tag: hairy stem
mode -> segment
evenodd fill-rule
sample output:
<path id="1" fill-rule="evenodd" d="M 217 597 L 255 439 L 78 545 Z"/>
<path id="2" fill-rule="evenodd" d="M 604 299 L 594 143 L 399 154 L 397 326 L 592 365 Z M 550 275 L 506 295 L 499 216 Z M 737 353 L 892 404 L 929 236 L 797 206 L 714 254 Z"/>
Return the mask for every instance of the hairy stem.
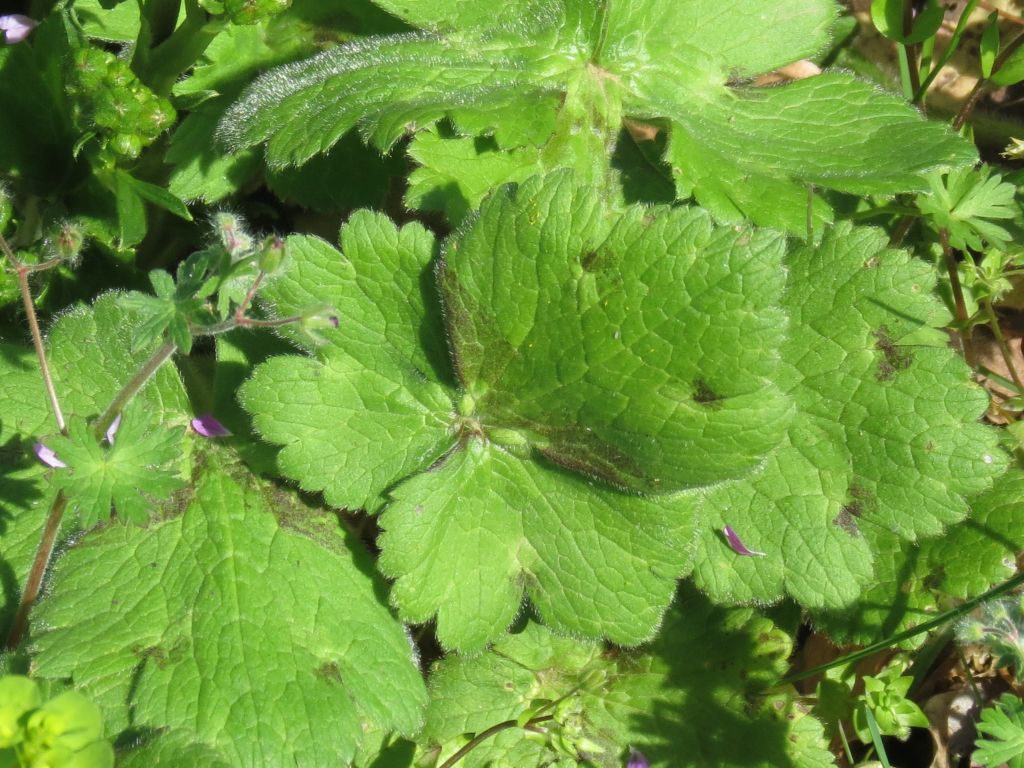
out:
<path id="1" fill-rule="evenodd" d="M 7 638 L 6 647 L 12 650 L 19 645 L 26 631 L 30 613 L 38 597 L 45 574 L 54 548 L 64 512 L 69 502 L 62 490 L 56 495 L 46 520 L 41 538 L 37 548 L 35 557 L 24 588 L 15 618 Z"/>
<path id="2" fill-rule="evenodd" d="M 963 343 L 965 357 L 971 362 L 969 351 L 969 330 L 967 326 L 969 316 L 954 254 L 949 242 L 948 230 L 940 229 L 939 237 L 942 248 L 944 261 L 951 286 L 954 301 L 955 317 L 960 328 L 958 330 Z"/>
<path id="3" fill-rule="evenodd" d="M 490 727 L 478 734 L 441 765 L 439 768 L 450 768 L 458 763 L 461 759 L 487 739 L 503 731 L 518 726 L 517 720 L 509 720 Z M 528 728 L 542 722 L 553 720 L 553 715 L 545 715 L 529 720 L 523 727 Z"/>
<path id="4" fill-rule="evenodd" d="M 67 430 L 65 421 L 49 367 L 28 280 L 29 273 L 44 268 L 39 264 L 35 268 L 21 263 L 16 257 L 5 238 L 0 233 L 0 248 L 15 270 L 22 300 L 29 324 L 32 341 L 39 362 L 41 375 L 51 409 L 60 432 L 65 435 Z"/>
<path id="5" fill-rule="evenodd" d="M 989 326 L 995 337 L 1005 364 L 1013 381 L 1020 392 L 1024 393 L 1024 385 L 1017 370 L 1013 360 L 1011 351 L 1004 335 L 990 298 L 986 298 L 981 302 L 984 308 L 987 316 Z"/>
<path id="6" fill-rule="evenodd" d="M 94 426 L 94 432 L 97 439 L 101 439 L 118 415 L 167 360 L 177 351 L 176 345 L 168 341 L 159 348 L 154 353 L 140 368 L 115 396 L 107 408 L 99 418 Z"/>
<path id="7" fill-rule="evenodd" d="M 245 319 L 245 314 L 267 273 L 260 271 L 257 275 L 254 281 L 243 300 L 240 304 L 235 313 L 235 320 L 240 323 Z"/>

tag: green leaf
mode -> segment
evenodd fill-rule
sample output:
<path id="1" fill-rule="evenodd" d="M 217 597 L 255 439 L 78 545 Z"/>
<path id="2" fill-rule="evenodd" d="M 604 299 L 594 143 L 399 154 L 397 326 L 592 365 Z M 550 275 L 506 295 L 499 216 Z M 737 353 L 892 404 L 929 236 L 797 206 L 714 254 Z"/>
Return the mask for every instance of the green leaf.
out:
<path id="1" fill-rule="evenodd" d="M 430 34 L 392 36 L 346 45 L 267 73 L 225 114 L 220 133 L 237 149 L 265 142 L 271 166 L 298 165 L 329 148 L 354 127 L 379 148 L 388 149 L 404 134 L 446 117 L 470 136 L 493 133 L 505 158 L 487 157 L 486 166 L 472 170 L 461 194 L 473 205 L 480 186 L 521 176 L 539 153 L 542 168 L 572 167 L 588 181 L 610 191 L 617 186 L 608 161 L 624 119 L 669 119 L 672 133 L 667 156 L 681 197 L 693 196 L 724 221 L 743 218 L 804 233 L 810 185 L 864 195 L 924 190 L 923 171 L 972 165 L 975 150 L 943 126 L 926 122 L 906 104 L 844 74 L 830 73 L 777 88 L 754 88 L 737 82 L 817 52 L 825 46 L 835 7 L 829 0 L 787 0 L 766 11 L 744 2 L 645 0 L 630 3 L 532 2 L 506 3 L 500 11 L 474 0 L 450 7 L 390 0 L 384 6 Z M 410 198 L 434 206 L 458 205 L 444 180 L 453 176 L 452 156 L 470 152 L 463 138 L 446 149 L 436 142 L 415 148 L 424 164 Z M 814 199 L 814 218 L 829 221 L 832 213 L 823 199 Z M 772 25 L 773 35 L 763 35 L 766 22 Z"/>
<path id="2" fill-rule="evenodd" d="M 212 455 L 183 515 L 146 530 L 113 526 L 89 536 L 64 555 L 53 574 L 52 593 L 36 608 L 33 631 L 36 673 L 43 678 L 70 678 L 102 705 L 107 721 L 143 729 L 168 729 L 177 738 L 213 751 L 235 766 L 348 764 L 362 735 L 361 719 L 408 734 L 418 729 L 426 696 L 407 636 L 375 595 L 383 587 L 368 576 L 366 555 L 349 549 L 332 519 L 316 515 L 295 500 L 217 469 Z"/>
<path id="3" fill-rule="evenodd" d="M 827 73 L 775 88 L 737 88 L 732 100 L 715 99 L 664 108 L 664 113 L 673 119 L 668 155 L 680 197 L 691 194 L 722 221 L 737 221 L 745 217 L 759 223 L 805 234 L 810 185 L 861 195 L 927 190 L 924 173 L 937 166 L 945 168 L 968 165 L 971 151 L 956 137 L 923 120 L 900 100 L 844 73 Z M 813 212 L 818 225 L 832 216 L 822 201 L 815 199 Z"/>
<path id="4" fill-rule="evenodd" d="M 979 54 L 980 58 L 982 77 L 988 79 L 992 74 L 992 68 L 1000 47 L 1000 38 L 998 24 L 999 14 L 994 10 L 988 18 L 986 27 L 981 37 Z"/>
<path id="5" fill-rule="evenodd" d="M 982 709 L 981 719 L 976 728 L 983 736 L 977 740 L 977 748 L 973 755 L 973 761 L 989 768 L 1005 765 L 1009 768 L 1024 768 L 1024 704 L 1019 697 L 1011 693 L 1005 693 L 993 707 Z"/>
<path id="6" fill-rule="evenodd" d="M 395 152 L 383 158 L 375 149 L 365 146 L 355 133 L 349 133 L 324 156 L 315 158 L 300 168 L 270 169 L 267 174 L 267 186 L 281 199 L 316 211 L 331 212 L 361 207 L 382 208 L 393 186 L 406 172 L 406 161 L 401 153 Z"/>
<path id="7" fill-rule="evenodd" d="M 123 183 L 133 190 L 142 198 L 187 221 L 193 221 L 192 216 L 180 198 L 159 186 L 137 179 L 126 173 L 119 173 L 119 183 Z"/>
<path id="8" fill-rule="evenodd" d="M 498 641 L 491 651 L 474 657 L 453 656 L 440 661 L 430 673 L 431 699 L 420 744 L 421 753 L 439 751 L 441 760 L 451 756 L 467 737 L 532 711 L 554 718 L 540 724 L 548 738 L 528 734 L 520 728 L 508 728 L 480 743 L 463 760 L 467 768 L 527 768 L 551 764 L 563 754 L 560 743 L 591 743 L 607 750 L 601 754 L 583 749 L 572 765 L 581 759 L 600 766 L 624 766 L 630 747 L 640 750 L 654 767 L 721 766 L 833 766 L 819 723 L 803 712 L 790 693 L 765 695 L 765 691 L 783 671 L 791 644 L 787 635 L 750 609 L 717 609 L 691 589 L 683 589 L 657 640 L 649 649 L 607 654 L 600 644 L 558 635 L 532 621 L 516 633 Z"/>
<path id="9" fill-rule="evenodd" d="M 83 32 L 91 38 L 120 43 L 134 43 L 140 31 L 140 9 L 138 0 L 74 0 L 72 7 L 81 25 Z"/>
<path id="10" fill-rule="evenodd" d="M 118 171 L 111 182 L 115 198 L 117 217 L 117 233 L 120 249 L 128 249 L 138 244 L 147 233 L 145 207 L 142 196 L 132 184 L 129 175 Z"/>
<path id="11" fill-rule="evenodd" d="M 783 387 L 798 405 L 786 439 L 754 477 L 716 487 L 692 500 L 710 517 L 695 572 L 698 583 L 717 600 L 773 600 L 786 592 L 808 607 L 839 606 L 851 603 L 871 577 L 876 529 L 910 541 L 936 535 L 968 515 L 966 498 L 986 490 L 1006 466 L 1006 456 L 998 449 L 995 431 L 977 422 L 987 407 L 988 395 L 971 381 L 969 368 L 945 346 L 916 346 L 915 339 L 922 329 L 946 325 L 949 314 L 933 294 L 935 276 L 929 265 L 888 249 L 882 232 L 842 225 L 827 234 L 819 248 L 797 247 L 787 259 L 787 289 L 781 299 L 791 321 L 789 336 L 780 350 L 787 367 Z M 769 553 L 763 558 L 741 557 L 728 548 L 718 532 L 729 524 L 750 548 Z"/>
<path id="12" fill-rule="evenodd" d="M 0 400 L 3 404 L 0 427 L 0 569 L 10 569 L 17 585 L 21 585 L 29 570 L 53 496 L 52 486 L 44 481 L 44 469 L 32 452 L 33 444 L 56 429 L 47 404 L 35 354 L 27 347 L 0 343 Z M 130 339 L 138 319 L 119 307 L 115 294 L 106 294 L 91 307 L 77 307 L 63 314 L 46 335 L 48 360 L 65 414 L 88 418 L 98 416 L 153 350 L 130 351 Z M 187 397 L 173 365 L 164 365 L 136 397 L 152 418 L 169 427 L 184 424 L 190 411 Z M 20 596 L 20 586 L 4 591 L 0 619 L 0 634 L 5 634 Z M 61 538 L 78 530 L 74 517 L 66 515 Z"/>
<path id="13" fill-rule="evenodd" d="M 82 527 L 88 528 L 109 518 L 112 504 L 118 519 L 139 524 L 147 523 L 153 503 L 164 500 L 183 484 L 176 469 L 170 466 L 181 456 L 183 432 L 181 428 L 172 429 L 152 424 L 137 407 L 130 407 L 124 413 L 112 446 L 103 447 L 90 427 L 83 419 L 72 419 L 68 425 L 68 435 L 51 438 L 47 443 L 68 467 L 54 471 L 53 480 L 55 486 L 64 490 L 74 508 L 78 509 Z"/>
<path id="14" fill-rule="evenodd" d="M 541 170 L 539 151 L 533 147 L 520 147 L 510 151 L 502 151 L 494 141 L 477 138 L 460 138 L 444 139 L 436 130 L 428 130 L 417 135 L 409 147 L 409 156 L 422 166 L 411 173 L 405 202 L 411 207 L 423 210 L 435 210 L 445 213 L 448 221 L 457 224 L 493 189 L 506 183 L 523 181 Z"/>
<path id="15" fill-rule="evenodd" d="M 1015 200 L 1016 186 L 1004 181 L 1000 175 L 991 173 L 991 167 L 986 165 L 976 171 L 970 168 L 953 171 L 947 174 L 931 173 L 927 178 L 932 194 L 918 197 L 917 204 L 931 227 L 948 231 L 951 246 L 958 249 L 984 250 L 988 246 L 1009 250 L 1015 237 L 1014 230 L 1020 230 L 1021 207 Z"/>
<path id="16" fill-rule="evenodd" d="M 937 0 L 929 0 L 923 9 L 914 13 L 909 31 L 905 25 L 905 9 L 908 4 L 905 0 L 873 0 L 871 4 L 871 17 L 877 29 L 886 37 L 903 45 L 911 45 L 920 43 L 935 35 L 941 26 L 944 17 L 945 9 Z"/>
<path id="17" fill-rule="evenodd" d="M 58 14 L 52 14 L 33 31 L 29 39 L 16 45 L 3 45 L 0 49 L 0 102 L 4 105 L 0 115 L 0 174 L 13 177 L 24 183 L 34 194 L 51 195 L 64 184 L 72 163 L 70 148 L 73 142 L 62 89 L 55 85 L 50 71 L 56 63 L 71 57 L 71 47 Z"/>
<path id="18" fill-rule="evenodd" d="M 815 625 L 836 639 L 851 643 L 866 644 L 932 619 L 952 598 L 962 600 L 981 594 L 1014 575 L 1016 553 L 1024 548 L 1024 504 L 1024 471 L 1012 470 L 996 480 L 992 488 L 971 500 L 969 518 L 947 529 L 942 536 L 921 540 L 919 547 L 907 547 L 903 541 L 880 528 L 865 528 L 864 533 L 875 553 L 875 567 L 872 582 L 855 603 L 841 610 L 815 613 Z"/>
<path id="19" fill-rule="evenodd" d="M 871 579 L 877 528 L 903 541 L 933 536 L 967 516 L 965 497 L 984 491 L 1006 466 L 993 430 L 977 423 L 988 402 L 961 359 L 944 345 L 921 346 L 921 337 L 949 321 L 928 265 L 887 249 L 883 233 L 845 225 L 826 235 L 821 248 L 796 248 L 786 258 L 779 234 L 715 226 L 698 210 L 635 207 L 620 215 L 606 212 L 593 192 L 560 173 L 497 194 L 445 244 L 438 273 L 459 386 L 451 386 L 419 341 L 436 349 L 438 311 L 430 306 L 430 242 L 411 260 L 395 256 L 404 234 L 372 214 L 357 214 L 343 233 L 347 260 L 318 240 L 296 238 L 288 270 L 267 288 L 279 315 L 327 302 L 339 310 L 340 328 L 328 330 L 315 358 L 287 356 L 265 362 L 241 391 L 259 434 L 283 447 L 279 468 L 306 489 L 325 491 L 331 504 L 384 509 L 381 566 L 399 581 L 394 602 L 412 622 L 437 614 L 442 642 L 461 649 L 481 647 L 511 622 L 524 592 L 549 622 L 574 632 L 636 643 L 648 636 L 667 598 L 665 583 L 690 569 L 689 535 L 698 528 L 697 581 L 718 601 L 772 601 L 786 594 L 817 610 L 851 604 Z M 633 624 L 625 624 L 627 605 L 593 563 L 614 562 L 615 579 L 632 572 L 634 559 L 650 558 L 651 572 L 630 585 Z M 675 496 L 627 497 L 600 485 L 572 484 L 564 469 L 583 472 L 611 486 L 685 491 Z M 743 557 L 721 535 L 726 525 L 766 557 Z M 548 520 L 544 489 L 557 489 L 566 513 Z M 477 576 L 451 577 L 452 562 L 475 563 L 486 576 Z M 567 541 L 590 541 L 585 552 L 562 552 Z M 604 509 L 636 506 L 628 521 Z M 582 607 L 575 601 L 589 589 L 598 605 Z"/>
<path id="20" fill-rule="evenodd" d="M 456 438 L 451 432 L 452 394 L 445 382 L 450 376 L 433 372 L 445 365 L 444 341 L 439 319 L 427 316 L 424 283 L 434 251 L 432 237 L 418 224 L 398 229 L 383 216 L 361 212 L 354 215 L 341 233 L 345 258 L 325 242 L 309 237 L 292 237 L 287 240 L 288 266 L 268 286 L 265 294 L 279 314 L 290 315 L 305 308 L 329 303 L 340 318 L 340 329 L 324 331 L 329 343 L 317 358 L 281 357 L 269 360 L 239 393 L 242 404 L 254 414 L 254 425 L 264 438 L 284 446 L 279 456 L 280 469 L 308 490 L 323 491 L 329 503 L 347 508 L 379 507 L 385 491 L 411 473 L 424 470 L 447 453 Z"/>
<path id="21" fill-rule="evenodd" d="M 393 500 L 381 517 L 381 570 L 397 580 L 392 598 L 409 622 L 425 622 L 437 613 L 437 636 L 445 647 L 476 652 L 505 630 L 519 612 L 524 591 L 550 626 L 584 636 L 606 636 L 618 644 L 633 645 L 652 636 L 673 593 L 675 580 L 689 570 L 695 518 L 680 515 L 669 500 L 643 498 L 593 486 L 580 478 L 512 455 L 498 447 L 476 439 L 438 468 L 410 479 L 391 493 Z"/>
<path id="22" fill-rule="evenodd" d="M 230 100 L 228 97 L 219 97 L 203 103 L 180 122 L 174 132 L 165 155 L 165 161 L 173 166 L 168 185 L 169 192 L 182 200 L 215 203 L 232 194 L 256 175 L 259 164 L 258 153 L 253 150 L 244 150 L 234 154 L 225 153 L 218 147 L 214 137 L 215 128 Z"/>
<path id="23" fill-rule="evenodd" d="M 519 430 L 528 442 L 554 461 L 621 486 L 647 491 L 669 491 L 712 484 L 750 472 L 781 439 L 792 405 L 771 382 L 778 375 L 778 358 L 764 352 L 781 346 L 786 320 L 775 306 L 783 286 L 783 238 L 775 233 L 715 228 L 703 211 L 633 209 L 616 221 L 604 218 L 598 195 L 577 187 L 571 175 L 562 174 L 530 181 L 514 193 L 500 193 L 487 202 L 473 225 L 447 246 L 439 277 L 449 324 L 455 366 L 463 387 L 475 397 L 475 417 L 483 424 Z"/>

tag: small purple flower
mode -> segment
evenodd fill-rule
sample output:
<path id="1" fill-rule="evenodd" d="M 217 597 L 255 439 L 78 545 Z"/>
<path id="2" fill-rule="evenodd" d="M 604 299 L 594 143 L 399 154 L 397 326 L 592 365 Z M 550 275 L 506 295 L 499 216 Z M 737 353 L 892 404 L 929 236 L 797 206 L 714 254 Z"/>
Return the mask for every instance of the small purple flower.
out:
<path id="1" fill-rule="evenodd" d="M 743 542 L 735 531 L 728 525 L 723 528 L 723 533 L 730 547 L 738 554 L 744 556 L 749 556 L 764 557 L 768 553 L 749 549 Z"/>
<path id="2" fill-rule="evenodd" d="M 41 443 L 34 444 L 34 451 L 38 459 L 44 464 L 52 468 L 66 468 L 67 465 L 58 458 L 53 450 Z"/>
<path id="3" fill-rule="evenodd" d="M 122 414 L 119 413 L 105 432 L 105 437 L 108 445 L 113 446 L 116 434 L 121 424 Z"/>
<path id="4" fill-rule="evenodd" d="M 7 44 L 15 44 L 21 42 L 26 39 L 33 29 L 37 26 L 38 22 L 26 16 L 19 14 L 11 14 L 7 15 L 0 15 L 0 30 L 3 34 L 3 41 Z"/>
<path id="5" fill-rule="evenodd" d="M 626 768 L 649 768 L 650 764 L 646 756 L 640 751 L 635 749 L 631 749 L 628 761 Z"/>
<path id="6" fill-rule="evenodd" d="M 200 435 L 207 438 L 217 438 L 230 436 L 233 434 L 211 414 L 207 413 L 193 419 L 191 423 L 194 430 Z"/>

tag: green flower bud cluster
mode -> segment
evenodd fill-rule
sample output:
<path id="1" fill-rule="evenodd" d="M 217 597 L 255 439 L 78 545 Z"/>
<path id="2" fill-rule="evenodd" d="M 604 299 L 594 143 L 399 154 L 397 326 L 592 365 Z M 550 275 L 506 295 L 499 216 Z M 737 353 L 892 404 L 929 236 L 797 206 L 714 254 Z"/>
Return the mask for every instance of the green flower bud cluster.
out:
<path id="1" fill-rule="evenodd" d="M 111 744 L 103 739 L 103 727 L 99 709 L 93 702 L 77 692 L 64 693 L 44 702 L 38 685 L 27 677 L 12 675 L 0 677 L 0 766 L 19 766 L 25 768 L 114 768 L 114 752 Z"/>
<path id="2" fill-rule="evenodd" d="M 88 46 L 78 51 L 73 59 L 72 70 L 68 79 L 68 91 L 72 99 L 74 120 L 79 129 L 95 131 L 105 151 L 112 155 L 111 160 L 137 158 L 144 147 L 149 145 L 175 122 L 176 114 L 169 100 L 158 96 L 137 79 L 127 63 L 113 54 L 98 47 Z"/>
<path id="3" fill-rule="evenodd" d="M 232 23 L 238 25 L 252 25 L 283 12 L 291 5 L 291 0 L 200 0 L 201 7 L 208 12 L 215 15 L 225 14 Z"/>

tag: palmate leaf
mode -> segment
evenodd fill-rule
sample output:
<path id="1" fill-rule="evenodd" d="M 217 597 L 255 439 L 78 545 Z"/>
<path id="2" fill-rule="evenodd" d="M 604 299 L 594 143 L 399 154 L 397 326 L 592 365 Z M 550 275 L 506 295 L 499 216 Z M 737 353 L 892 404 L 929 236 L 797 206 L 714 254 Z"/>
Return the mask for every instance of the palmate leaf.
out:
<path id="1" fill-rule="evenodd" d="M 32 444 L 55 431 L 35 356 L 28 345 L 0 344 L 0 479 L 0 569 L 9 569 L 19 586 L 28 573 L 55 489 L 45 476 L 47 470 L 32 455 Z M 151 352 L 152 348 L 131 352 L 131 343 L 138 318 L 120 309 L 116 295 L 108 294 L 98 299 L 92 307 L 76 307 L 57 320 L 47 335 L 47 355 L 64 412 L 91 419 L 100 414 Z M 155 420 L 168 427 L 185 424 L 190 410 L 184 388 L 172 365 L 162 367 L 139 393 L 136 402 Z M 17 588 L 4 591 L 0 620 L 0 633 L 4 634 L 20 595 Z M 64 533 L 78 530 L 76 516 L 65 515 Z"/>
<path id="2" fill-rule="evenodd" d="M 53 576 L 52 592 L 33 613 L 34 672 L 42 678 L 69 678 L 103 707 L 106 723 L 150 731 L 157 740 L 166 728 L 172 747 L 148 746 L 145 755 L 193 754 L 198 765 L 262 766 L 267 765 L 332 766 L 349 764 L 362 735 L 362 720 L 410 735 L 420 725 L 426 693 L 406 634 L 377 596 L 364 554 L 350 549 L 332 517 L 324 518 L 293 499 L 219 467 L 220 458 L 210 454 L 185 512 L 147 529 L 113 526 L 85 538 L 62 557 Z"/>
<path id="3" fill-rule="evenodd" d="M 973 761 L 988 768 L 1005 765 L 1009 768 L 1024 768 L 1024 704 L 1019 697 L 1010 692 L 1000 698 L 994 707 L 983 709 L 977 730 L 984 735 L 977 741 L 977 749 L 973 755 Z"/>
<path id="4" fill-rule="evenodd" d="M 181 456 L 182 427 L 173 429 L 151 424 L 137 406 L 125 411 L 113 445 L 106 446 L 99 443 L 94 432 L 84 420 L 76 418 L 68 424 L 68 437 L 58 436 L 48 440 L 48 445 L 67 466 L 54 472 L 53 484 L 64 491 L 79 514 L 80 523 L 85 529 L 109 518 L 113 507 L 119 520 L 141 524 L 147 521 L 154 502 L 164 500 L 183 484 L 173 463 Z"/>
<path id="5" fill-rule="evenodd" d="M 871 561 L 881 535 L 896 541 L 883 549 L 937 534 L 968 515 L 967 497 L 984 491 L 1006 467 L 1006 457 L 997 445 L 996 432 L 978 423 L 987 406 L 987 395 L 970 381 L 968 366 L 948 349 L 945 335 L 932 329 L 948 322 L 948 313 L 933 295 L 934 275 L 927 265 L 887 248 L 883 232 L 841 225 L 825 237 L 820 248 L 798 247 L 787 257 L 787 291 L 779 298 L 790 317 L 789 335 L 781 350 L 786 366 L 781 385 L 798 406 L 787 437 L 757 475 L 696 494 L 692 500 L 709 518 L 695 574 L 698 584 L 719 601 L 768 601 L 786 592 L 808 606 L 839 606 L 853 601 L 872 576 Z M 741 557 L 722 545 L 718 532 L 725 524 L 735 528 L 750 548 L 768 553 L 766 558 Z"/>
<path id="6" fill-rule="evenodd" d="M 788 593 L 810 607 L 850 604 L 872 574 L 873 540 L 860 529 L 877 525 L 903 541 L 933 535 L 966 516 L 965 495 L 980 492 L 1006 466 L 992 432 L 976 423 L 987 401 L 947 345 L 923 346 L 929 331 L 947 319 L 927 267 L 886 248 L 882 233 L 844 227 L 826 237 L 821 250 L 798 249 L 787 255 L 780 235 L 712 224 L 699 210 L 638 208 L 611 214 L 601 207 L 598 194 L 562 172 L 496 194 L 445 246 L 436 272 L 442 300 L 435 304 L 428 236 L 416 225 L 397 230 L 381 217 L 360 213 L 343 230 L 344 257 L 323 242 L 297 237 L 290 267 L 266 290 L 282 316 L 312 304 L 332 304 L 342 319 L 313 357 L 283 356 L 262 364 L 240 394 L 260 434 L 283 447 L 279 467 L 309 490 L 324 490 L 331 504 L 384 507 L 381 567 L 398 581 L 392 598 L 407 619 L 423 622 L 436 612 L 441 642 L 463 650 L 479 648 L 509 625 L 525 593 L 547 622 L 562 629 L 632 645 L 649 637 L 667 603 L 674 579 L 688 572 L 696 556 L 698 583 L 718 601 L 775 600 Z M 765 557 L 742 557 L 719 534 L 728 524 Z M 445 371 L 439 317 L 444 313 L 456 377 Z"/>
<path id="7" fill-rule="evenodd" d="M 469 768 L 530 768 L 547 765 L 566 755 L 563 745 L 577 748 L 590 765 L 622 767 L 632 747 L 642 752 L 653 766 L 782 766 L 808 768 L 834 765 L 819 724 L 783 694 L 766 699 L 764 692 L 785 672 L 790 637 L 750 609 L 717 609 L 691 588 L 683 588 L 654 646 L 639 652 L 606 653 L 601 644 L 560 636 L 532 621 L 479 657 L 448 657 L 431 670 L 427 723 L 418 740 L 421 753 L 438 754 L 439 762 L 451 756 L 469 736 L 531 712 L 554 717 L 536 727 L 556 735 L 546 740 L 512 727 L 480 743 L 462 760 Z M 545 700 L 557 703 L 543 709 Z"/>
<path id="8" fill-rule="evenodd" d="M 976 159 L 973 147 L 940 125 L 928 123 L 899 100 L 845 74 L 831 73 L 777 88 L 757 88 L 744 84 L 752 77 L 823 49 L 836 8 L 831 0 L 788 0 L 782 3 L 696 0 L 520 0 L 500 7 L 472 0 L 442 9 L 432 0 L 380 0 L 379 4 L 426 32 L 356 42 L 272 71 L 253 84 L 226 114 L 219 131 L 237 149 L 265 142 L 271 166 L 300 164 L 329 148 L 355 126 L 377 147 L 388 150 L 405 131 L 448 117 L 467 135 L 492 133 L 507 157 L 505 172 L 486 148 L 476 151 L 492 166 L 484 177 L 503 182 L 537 162 L 544 169 L 569 166 L 596 184 L 609 179 L 609 157 L 624 119 L 668 121 L 671 135 L 667 155 L 680 197 L 693 196 L 722 220 L 751 220 L 801 232 L 806 228 L 809 185 L 858 194 L 884 194 L 927 190 L 923 172 L 969 165 Z M 426 163 L 411 193 L 413 202 L 451 197 L 452 158 L 473 148 L 456 143 L 448 153 L 413 143 L 413 153 Z M 480 192 L 472 184 L 458 191 L 466 206 L 476 206 Z M 813 204 L 816 218 L 827 221 L 831 209 L 820 199 Z"/>

